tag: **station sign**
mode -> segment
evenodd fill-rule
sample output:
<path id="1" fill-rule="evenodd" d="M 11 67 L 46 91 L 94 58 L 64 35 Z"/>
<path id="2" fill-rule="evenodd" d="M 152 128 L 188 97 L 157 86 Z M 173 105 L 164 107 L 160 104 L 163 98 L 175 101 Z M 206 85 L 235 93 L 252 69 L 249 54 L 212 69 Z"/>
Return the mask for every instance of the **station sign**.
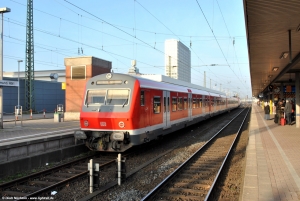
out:
<path id="1" fill-rule="evenodd" d="M 4 80 L 0 80 L 0 86 L 11 86 L 18 87 L 19 86 L 19 82 L 17 81 Z"/>

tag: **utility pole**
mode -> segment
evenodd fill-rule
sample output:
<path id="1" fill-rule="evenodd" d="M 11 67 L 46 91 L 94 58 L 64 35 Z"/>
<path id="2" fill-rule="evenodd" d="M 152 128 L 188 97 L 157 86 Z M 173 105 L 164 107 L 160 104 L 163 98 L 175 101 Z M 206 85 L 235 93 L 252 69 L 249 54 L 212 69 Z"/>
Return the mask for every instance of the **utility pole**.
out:
<path id="1" fill-rule="evenodd" d="M 35 110 L 34 89 L 34 51 L 33 22 L 33 0 L 27 0 L 27 12 L 26 33 L 26 49 L 25 70 L 25 110 L 30 110 L 31 108 L 34 112 Z"/>
<path id="2" fill-rule="evenodd" d="M 0 8 L 1 19 L 0 32 L 0 80 L 4 79 L 3 78 L 3 14 L 11 11 L 10 8 L 4 7 L 5 8 Z M 0 89 L 0 129 L 3 129 L 3 90 L 1 86 Z"/>

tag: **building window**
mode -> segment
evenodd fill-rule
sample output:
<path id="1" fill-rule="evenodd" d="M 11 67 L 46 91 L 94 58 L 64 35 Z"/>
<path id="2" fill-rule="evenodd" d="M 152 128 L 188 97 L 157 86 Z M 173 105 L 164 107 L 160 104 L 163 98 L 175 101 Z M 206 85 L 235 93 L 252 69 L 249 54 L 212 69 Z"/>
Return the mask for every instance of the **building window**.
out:
<path id="1" fill-rule="evenodd" d="M 145 105 L 145 91 L 141 91 L 140 94 L 140 105 L 143 106 Z"/>
<path id="2" fill-rule="evenodd" d="M 86 79 L 86 66 L 71 66 L 71 79 L 73 80 L 77 80 Z"/>
<path id="3" fill-rule="evenodd" d="M 161 111 L 161 102 L 160 97 L 154 97 L 154 102 L 153 100 L 154 106 L 154 112 L 155 114 L 159 114 Z"/>

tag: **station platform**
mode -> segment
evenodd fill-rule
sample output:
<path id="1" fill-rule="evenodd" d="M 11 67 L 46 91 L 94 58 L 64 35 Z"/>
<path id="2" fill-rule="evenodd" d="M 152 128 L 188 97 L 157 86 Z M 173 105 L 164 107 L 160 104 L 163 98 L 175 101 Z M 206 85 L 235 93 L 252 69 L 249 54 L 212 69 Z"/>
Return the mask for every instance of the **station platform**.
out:
<path id="1" fill-rule="evenodd" d="M 274 123 L 274 115 L 271 114 L 271 120 L 264 120 L 264 112 L 262 108 L 254 104 L 252 108 L 249 132 L 249 140 L 246 153 L 246 165 L 242 198 L 243 201 L 252 201 L 257 200 L 261 201 L 270 200 L 274 201 L 293 200 L 300 200 L 300 128 L 296 128 L 296 124 L 282 126 Z"/>
<path id="2" fill-rule="evenodd" d="M 13 175 L 17 172 L 22 172 L 41 167 L 51 163 L 55 163 L 62 160 L 87 152 L 87 148 L 85 147 L 83 142 L 79 142 L 74 139 L 74 131 L 80 129 L 79 121 L 63 121 L 57 122 L 54 117 L 54 113 L 45 113 L 47 114 L 39 113 L 41 114 L 25 115 L 22 116 L 22 125 L 20 117 L 17 122 L 14 115 L 3 115 L 3 129 L 0 129 L 0 178 L 4 178 L 9 175 Z"/>
<path id="3" fill-rule="evenodd" d="M 15 121 L 15 115 L 3 115 L 3 129 L 0 129 L 0 147 L 6 145 L 13 144 L 21 142 L 25 142 L 26 140 L 30 140 L 53 136 L 57 135 L 61 135 L 64 133 L 70 133 L 80 128 L 79 121 L 55 122 L 54 121 L 54 113 L 47 113 L 45 114 L 42 113 L 38 114 L 34 114 L 32 115 L 26 114 L 22 116 L 22 120 Z"/>

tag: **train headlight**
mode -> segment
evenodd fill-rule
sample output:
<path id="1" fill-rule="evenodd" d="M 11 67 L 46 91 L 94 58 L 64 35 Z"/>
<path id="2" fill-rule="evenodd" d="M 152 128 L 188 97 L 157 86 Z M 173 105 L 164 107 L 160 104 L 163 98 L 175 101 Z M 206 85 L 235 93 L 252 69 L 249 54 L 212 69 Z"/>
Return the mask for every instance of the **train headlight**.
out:
<path id="1" fill-rule="evenodd" d="M 125 127 L 125 123 L 122 121 L 120 121 L 118 125 L 119 125 L 120 128 L 124 128 Z"/>
<path id="2" fill-rule="evenodd" d="M 89 125 L 89 124 L 88 120 L 85 120 L 84 122 L 84 126 L 88 127 Z"/>
<path id="3" fill-rule="evenodd" d="M 111 79 L 112 78 L 112 74 L 111 73 L 107 73 L 106 76 L 107 79 Z"/>

